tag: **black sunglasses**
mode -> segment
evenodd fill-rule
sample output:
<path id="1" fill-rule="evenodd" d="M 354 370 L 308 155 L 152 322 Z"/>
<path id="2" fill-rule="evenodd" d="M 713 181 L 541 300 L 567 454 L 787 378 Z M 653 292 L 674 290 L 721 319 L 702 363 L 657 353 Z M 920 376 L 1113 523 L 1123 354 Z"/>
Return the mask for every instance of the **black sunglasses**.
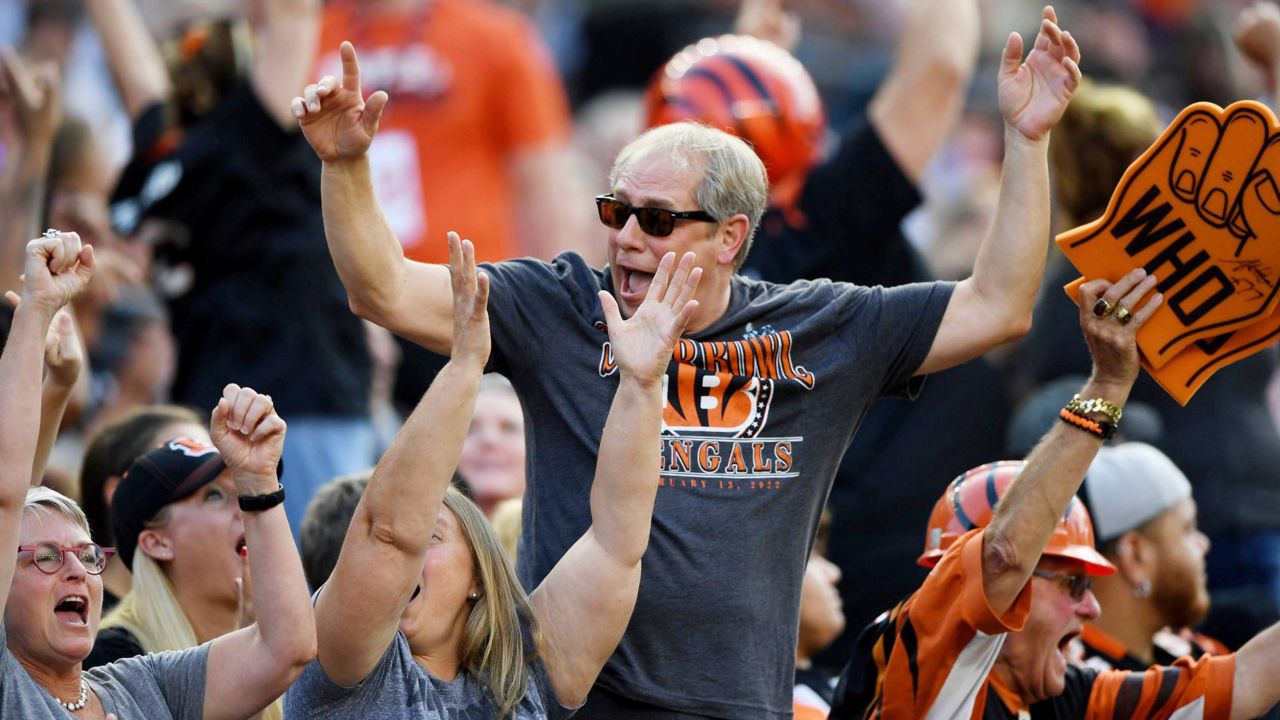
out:
<path id="1" fill-rule="evenodd" d="M 1085 574 L 1064 574 L 1041 571 L 1033 571 L 1033 576 L 1051 580 L 1066 581 L 1070 596 L 1074 601 L 1078 602 L 1084 599 L 1085 595 L 1093 586 L 1092 580 Z"/>
<path id="2" fill-rule="evenodd" d="M 665 237 L 673 232 L 676 219 L 686 219 L 707 222 L 719 222 L 716 218 L 703 211 L 674 211 L 653 207 L 634 207 L 615 198 L 611 193 L 595 197 L 600 221 L 605 225 L 613 229 L 622 229 L 631 215 L 635 216 L 642 231 L 654 237 Z"/>

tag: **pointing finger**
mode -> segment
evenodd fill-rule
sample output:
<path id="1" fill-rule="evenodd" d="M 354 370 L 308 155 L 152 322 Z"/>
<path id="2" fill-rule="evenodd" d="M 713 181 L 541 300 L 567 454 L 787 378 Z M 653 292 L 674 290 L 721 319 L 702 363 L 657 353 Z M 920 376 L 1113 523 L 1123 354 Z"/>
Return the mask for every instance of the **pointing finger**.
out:
<path id="1" fill-rule="evenodd" d="M 343 71 L 342 85 L 344 89 L 352 90 L 358 93 L 361 92 L 359 63 L 354 46 L 349 41 L 344 41 L 339 48 Z"/>

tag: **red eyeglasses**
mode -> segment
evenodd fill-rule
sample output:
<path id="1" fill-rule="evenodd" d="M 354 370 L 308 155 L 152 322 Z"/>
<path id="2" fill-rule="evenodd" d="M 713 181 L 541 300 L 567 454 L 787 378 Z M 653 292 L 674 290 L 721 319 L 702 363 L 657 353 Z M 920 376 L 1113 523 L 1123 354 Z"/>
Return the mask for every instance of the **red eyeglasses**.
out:
<path id="1" fill-rule="evenodd" d="M 108 561 L 117 551 L 113 548 L 104 548 L 92 542 L 77 546 L 61 546 L 54 543 L 39 543 L 18 546 L 18 554 L 31 553 L 33 563 L 37 569 L 46 574 L 55 574 L 63 567 L 67 553 L 73 554 L 83 567 L 86 572 L 92 575 L 98 575 L 104 570 Z"/>
<path id="2" fill-rule="evenodd" d="M 716 223 L 717 219 L 704 211 L 675 211 L 654 207 L 635 207 L 617 199 L 611 193 L 595 197 L 599 218 L 604 225 L 613 229 L 622 229 L 631 215 L 635 216 L 642 231 L 652 236 L 659 237 L 669 236 L 673 232 L 676 220 L 685 219 Z"/>

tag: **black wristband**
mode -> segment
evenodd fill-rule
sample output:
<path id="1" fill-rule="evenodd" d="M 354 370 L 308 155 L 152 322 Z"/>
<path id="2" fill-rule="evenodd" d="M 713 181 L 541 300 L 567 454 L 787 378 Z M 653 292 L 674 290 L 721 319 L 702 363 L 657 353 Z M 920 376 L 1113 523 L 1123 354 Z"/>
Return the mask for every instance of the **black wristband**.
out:
<path id="1" fill-rule="evenodd" d="M 242 512 L 260 512 L 265 511 L 283 503 L 285 496 L 285 490 L 282 483 L 275 492 L 259 495 L 239 495 L 238 500 L 239 506 Z"/>

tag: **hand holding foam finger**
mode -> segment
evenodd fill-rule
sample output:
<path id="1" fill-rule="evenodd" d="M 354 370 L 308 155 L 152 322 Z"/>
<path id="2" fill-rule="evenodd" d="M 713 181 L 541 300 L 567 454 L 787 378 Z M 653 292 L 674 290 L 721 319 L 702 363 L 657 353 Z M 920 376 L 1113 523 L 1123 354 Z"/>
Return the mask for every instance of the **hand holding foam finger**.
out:
<path id="1" fill-rule="evenodd" d="M 1266 107 L 1248 100 L 1223 109 L 1204 102 L 1187 107 L 1152 146 L 1126 171 L 1102 218 L 1058 236 L 1058 245 L 1085 277 L 1116 278 L 1139 266 L 1159 278 L 1157 289 L 1166 297 L 1137 338 L 1145 362 L 1158 369 L 1192 343 L 1224 335 L 1270 316 L 1280 299 L 1276 289 L 1280 258 L 1280 192 L 1274 180 L 1280 175 L 1280 124 Z"/>

